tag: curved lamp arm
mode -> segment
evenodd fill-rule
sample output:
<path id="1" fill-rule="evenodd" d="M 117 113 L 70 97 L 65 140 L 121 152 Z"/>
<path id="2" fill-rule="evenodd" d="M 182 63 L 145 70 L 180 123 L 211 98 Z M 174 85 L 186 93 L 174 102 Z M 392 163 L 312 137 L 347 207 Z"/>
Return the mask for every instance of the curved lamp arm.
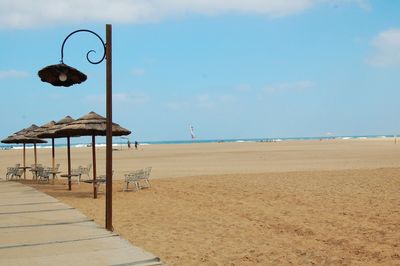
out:
<path id="1" fill-rule="evenodd" d="M 64 52 L 64 46 L 68 38 L 72 36 L 74 34 L 80 32 L 86 32 L 91 33 L 96 36 L 98 37 L 102 44 L 104 49 L 104 52 L 102 58 L 98 61 L 94 61 L 90 60 L 89 55 L 91 53 L 96 51 L 94 50 L 89 50 L 86 55 L 86 59 L 92 64 L 98 64 L 102 62 L 105 59 L 106 55 L 106 45 L 102 38 L 96 33 L 90 30 L 85 29 L 82 29 L 74 31 L 67 36 L 64 40 L 62 44 L 61 51 L 61 63 L 65 63 L 63 62 Z"/>

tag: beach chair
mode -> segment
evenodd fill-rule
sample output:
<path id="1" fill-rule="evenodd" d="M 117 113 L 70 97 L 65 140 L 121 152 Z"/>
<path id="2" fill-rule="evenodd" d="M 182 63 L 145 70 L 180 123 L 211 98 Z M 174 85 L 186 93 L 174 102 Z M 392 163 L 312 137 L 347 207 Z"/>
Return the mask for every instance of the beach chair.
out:
<path id="1" fill-rule="evenodd" d="M 14 173 L 15 173 L 16 167 L 7 167 L 6 178 L 6 180 L 8 180 L 13 177 Z"/>
<path id="2" fill-rule="evenodd" d="M 53 168 L 51 168 L 49 169 L 50 173 L 51 174 L 53 175 L 53 179 L 54 179 L 56 178 L 58 173 L 60 173 L 59 169 L 60 165 L 61 164 L 55 164 L 57 165 Z"/>
<path id="3" fill-rule="evenodd" d="M 134 171 L 127 174 L 125 174 L 125 179 L 124 184 L 123 191 L 127 191 L 131 189 L 129 189 L 129 184 L 133 183 L 134 184 L 137 191 L 141 189 L 142 188 L 150 188 L 151 186 L 149 179 L 152 168 L 153 167 L 146 167 L 146 168 Z M 147 186 L 142 186 L 141 183 L 142 183 L 145 182 Z"/>
<path id="4" fill-rule="evenodd" d="M 16 169 L 19 169 L 20 164 L 15 164 L 15 166 L 13 167 L 7 167 L 6 177 L 6 181 L 7 180 L 13 176 L 15 172 Z"/>
<path id="5" fill-rule="evenodd" d="M 37 173 L 38 183 L 42 182 L 43 183 L 49 183 L 49 179 L 51 171 L 51 168 L 38 167 L 37 169 Z"/>
<path id="6" fill-rule="evenodd" d="M 139 182 L 141 180 L 146 182 L 146 188 L 150 188 L 151 186 L 149 180 L 150 175 L 152 168 L 153 167 L 147 167 L 143 169 L 143 173 L 140 177 L 140 178 Z"/>
<path id="7" fill-rule="evenodd" d="M 136 191 L 138 191 L 140 190 L 140 186 L 139 182 L 141 175 L 145 174 L 144 173 L 143 170 L 136 170 L 138 171 L 131 172 L 127 174 L 125 174 L 125 177 L 123 191 L 129 191 L 129 184 L 133 183 L 135 185 Z"/>
<path id="8" fill-rule="evenodd" d="M 21 169 L 19 168 L 20 164 L 17 164 L 13 167 L 7 167 L 6 180 L 11 180 L 15 178 L 16 178 L 20 179 L 23 173 L 23 169 Z"/>
<path id="9" fill-rule="evenodd" d="M 77 182 L 79 185 L 82 173 L 82 166 L 77 166 L 79 167 L 75 169 L 71 169 L 71 173 L 72 175 L 76 175 L 77 177 Z"/>
<path id="10" fill-rule="evenodd" d="M 31 164 L 31 168 L 30 170 L 32 173 L 34 179 L 37 179 L 37 172 L 42 166 L 43 168 L 42 164 Z"/>
<path id="11" fill-rule="evenodd" d="M 16 170 L 14 176 L 18 178 L 19 179 L 21 179 L 22 175 L 23 175 L 24 171 L 23 169 L 16 168 Z"/>
<path id="12" fill-rule="evenodd" d="M 84 167 L 80 166 L 81 171 L 81 175 L 85 175 L 89 178 L 87 179 L 90 179 L 90 172 L 92 165 L 90 164 L 89 163 L 87 167 Z"/>
<path id="13" fill-rule="evenodd" d="M 7 167 L 6 178 L 7 181 L 11 175 L 12 175 L 15 168 L 13 167 Z"/>

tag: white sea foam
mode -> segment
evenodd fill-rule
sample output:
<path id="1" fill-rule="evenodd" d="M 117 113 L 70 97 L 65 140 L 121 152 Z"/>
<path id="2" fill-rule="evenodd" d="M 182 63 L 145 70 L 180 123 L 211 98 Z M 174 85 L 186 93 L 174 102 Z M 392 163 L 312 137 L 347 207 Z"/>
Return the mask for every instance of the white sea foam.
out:
<path id="1" fill-rule="evenodd" d="M 79 148 L 84 147 L 88 147 L 88 144 L 75 144 L 77 145 L 73 145 L 73 147 Z"/>
<path id="2" fill-rule="evenodd" d="M 96 147 L 106 147 L 106 144 L 96 144 Z"/>
<path id="3" fill-rule="evenodd" d="M 45 149 L 49 149 L 53 147 L 51 145 L 47 145 L 45 146 L 37 146 L 37 148 Z"/>

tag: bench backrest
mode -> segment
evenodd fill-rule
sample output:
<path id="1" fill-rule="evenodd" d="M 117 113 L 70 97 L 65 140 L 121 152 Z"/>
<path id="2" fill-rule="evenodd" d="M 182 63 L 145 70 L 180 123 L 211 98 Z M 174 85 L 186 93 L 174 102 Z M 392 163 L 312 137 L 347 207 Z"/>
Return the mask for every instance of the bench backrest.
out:
<path id="1" fill-rule="evenodd" d="M 143 174 L 143 170 L 136 170 L 138 171 L 131 172 L 127 174 L 125 174 L 125 182 L 130 182 L 138 180 L 141 175 Z"/>
<path id="2" fill-rule="evenodd" d="M 142 178 L 144 179 L 148 179 L 150 175 L 152 168 L 153 167 L 146 167 L 144 170 L 144 174 Z"/>
<path id="3" fill-rule="evenodd" d="M 150 175 L 152 167 L 146 167 L 146 168 L 134 171 L 127 174 L 125 174 L 125 182 L 131 182 L 142 179 L 148 179 Z"/>
<path id="4" fill-rule="evenodd" d="M 53 170 L 57 172 L 59 170 L 60 164 L 56 164 L 56 165 Z"/>

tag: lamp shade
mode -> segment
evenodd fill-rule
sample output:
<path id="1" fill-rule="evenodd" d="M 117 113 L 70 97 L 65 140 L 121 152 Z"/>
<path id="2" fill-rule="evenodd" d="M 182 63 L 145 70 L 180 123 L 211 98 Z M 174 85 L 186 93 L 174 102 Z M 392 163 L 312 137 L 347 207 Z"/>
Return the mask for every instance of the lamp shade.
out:
<path id="1" fill-rule="evenodd" d="M 52 65 L 46 67 L 42 69 L 38 72 L 38 76 L 40 77 L 43 82 L 47 82 L 55 86 L 62 86 L 67 87 L 84 82 L 88 77 L 83 73 L 78 70 L 63 63 L 60 64 Z"/>

